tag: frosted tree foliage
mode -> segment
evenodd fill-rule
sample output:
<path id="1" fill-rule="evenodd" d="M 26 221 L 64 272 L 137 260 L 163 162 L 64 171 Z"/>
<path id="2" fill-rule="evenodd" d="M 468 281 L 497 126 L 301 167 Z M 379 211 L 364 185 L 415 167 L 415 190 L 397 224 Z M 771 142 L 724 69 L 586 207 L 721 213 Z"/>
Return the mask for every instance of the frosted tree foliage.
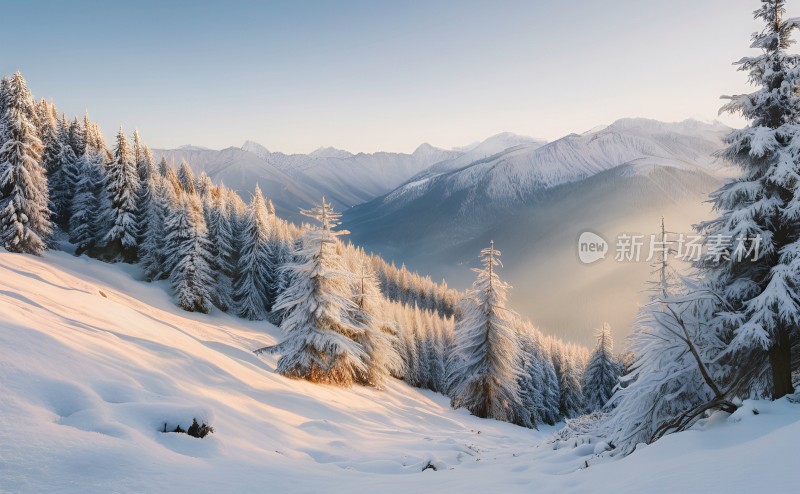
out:
<path id="1" fill-rule="evenodd" d="M 582 389 L 586 408 L 590 412 L 602 409 L 611 397 L 615 388 L 619 382 L 620 372 L 619 366 L 613 354 L 613 342 L 610 325 L 605 322 L 596 333 L 596 345 L 591 355 L 584 372 Z"/>
<path id="2" fill-rule="evenodd" d="M 368 357 L 366 374 L 359 376 L 358 382 L 379 388 L 390 375 L 397 375 L 403 372 L 404 365 L 396 348 L 397 333 L 392 327 L 384 315 L 384 302 L 379 290 L 377 281 L 362 257 L 360 264 L 355 287 L 355 320 L 364 326 L 365 330 L 362 337 L 357 340 L 364 348 Z M 440 361 L 442 355 L 438 355 Z"/>
<path id="3" fill-rule="evenodd" d="M 36 126 L 34 103 L 25 80 L 18 71 L 11 78 L 2 80 L 3 112 L 0 118 L 0 187 L 0 240 L 5 248 L 10 251 L 40 255 L 46 248 L 47 242 L 52 230 L 50 218 L 48 185 L 45 170 L 40 164 L 42 145 Z"/>
<path id="4" fill-rule="evenodd" d="M 741 70 L 749 72 L 749 81 L 759 88 L 753 93 L 729 97 L 730 101 L 721 111 L 742 114 L 751 124 L 730 134 L 724 156 L 741 167 L 742 175 L 711 195 L 720 216 L 700 226 L 710 243 L 718 238 L 759 239 L 760 258 L 755 262 L 750 255 L 741 259 L 734 246 L 721 259 L 711 259 L 701 264 L 707 288 L 722 297 L 721 311 L 714 321 L 714 328 L 727 343 L 726 354 L 732 362 L 746 362 L 755 372 L 733 378 L 740 395 L 765 395 L 778 398 L 793 391 L 791 379 L 791 341 L 800 323 L 797 290 L 800 277 L 800 196 L 798 171 L 800 138 L 799 56 L 786 51 L 794 42 L 790 35 L 800 24 L 800 19 L 783 19 L 785 1 L 781 0 L 765 0 L 754 16 L 765 23 L 764 31 L 754 34 L 751 47 L 761 50 L 761 55 L 744 58 L 738 62 Z"/>
<path id="5" fill-rule="evenodd" d="M 234 299 L 238 314 L 242 317 L 252 320 L 264 320 L 271 309 L 273 298 L 271 287 L 275 269 L 271 255 L 271 249 L 270 245 L 272 230 L 272 223 L 260 188 L 257 185 L 246 217 L 243 222 L 241 233 L 240 255 L 238 266 L 238 277 L 234 284 Z"/>
<path id="6" fill-rule="evenodd" d="M 519 382 L 522 371 L 519 367 L 520 361 L 519 345 L 513 322 L 514 313 L 505 307 L 509 286 L 498 278 L 495 267 L 502 265 L 499 259 L 500 252 L 495 250 L 493 241 L 490 247 L 481 251 L 482 269 L 474 269 L 478 274 L 471 291 L 467 295 L 463 304 L 463 317 L 456 323 L 454 351 L 458 360 L 453 369 L 450 377 L 452 394 L 452 404 L 455 408 L 464 407 L 476 416 L 512 422 L 516 421 L 515 413 L 521 405 Z"/>
<path id="7" fill-rule="evenodd" d="M 117 141 L 113 152 L 114 158 L 107 168 L 106 188 L 111 205 L 109 222 L 111 226 L 103 238 L 103 257 L 110 260 L 121 260 L 125 262 L 134 262 L 137 255 L 138 237 L 136 217 L 137 205 L 137 194 L 139 187 L 139 180 L 134 157 L 127 139 L 121 128 L 117 135 Z"/>
<path id="8" fill-rule="evenodd" d="M 694 280 L 680 276 L 669 264 L 669 252 L 662 252 L 653 267 L 654 280 L 649 283 L 650 302 L 641 308 L 633 332 L 629 338 L 629 347 L 634 356 L 629 373 L 621 378 L 621 384 L 608 404 L 614 408 L 608 421 L 602 425 L 610 443 L 616 446 L 615 454 L 628 454 L 640 443 L 649 443 L 666 433 L 688 427 L 706 409 L 718 405 L 728 407 L 715 377 L 720 375 L 722 367 L 718 360 L 724 345 L 710 329 L 708 321 L 712 320 L 717 301 L 713 294 L 703 291 Z M 662 220 L 661 235 L 663 239 L 666 234 Z"/>
<path id="9" fill-rule="evenodd" d="M 172 268 L 170 278 L 179 306 L 188 311 L 207 313 L 212 301 L 213 277 L 211 267 L 212 257 L 209 251 L 210 244 L 207 237 L 208 233 L 199 199 L 193 194 L 183 193 L 180 198 L 178 207 L 165 225 L 167 233 L 165 244 L 166 255 Z"/>
<path id="10" fill-rule="evenodd" d="M 297 261 L 283 267 L 291 272 L 291 283 L 278 299 L 274 308 L 287 310 L 280 327 L 287 337 L 271 350 L 282 354 L 278 362 L 277 371 L 284 375 L 319 382 L 330 383 L 348 386 L 369 372 L 369 353 L 358 341 L 363 339 L 368 329 L 354 317 L 357 307 L 353 299 L 353 286 L 357 278 L 348 271 L 337 249 L 339 242 L 337 238 L 347 232 L 334 230 L 339 224 L 340 215 L 333 212 L 332 206 L 323 199 L 322 204 L 302 213 L 318 221 L 319 226 L 307 228 L 300 240 L 300 244 L 295 256 Z"/>

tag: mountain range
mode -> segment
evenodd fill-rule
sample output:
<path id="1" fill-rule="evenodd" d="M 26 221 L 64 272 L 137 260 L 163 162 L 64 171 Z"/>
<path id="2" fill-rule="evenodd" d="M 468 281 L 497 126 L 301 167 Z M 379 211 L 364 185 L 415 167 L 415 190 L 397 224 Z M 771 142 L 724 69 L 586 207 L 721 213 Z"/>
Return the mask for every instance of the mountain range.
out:
<path id="1" fill-rule="evenodd" d="M 645 300 L 641 291 L 652 270 L 646 261 L 621 263 L 614 261 L 615 237 L 622 233 L 647 235 L 656 231 L 663 216 L 670 231 L 690 234 L 692 224 L 710 215 L 706 196 L 734 172 L 715 156 L 730 129 L 719 123 L 704 123 L 692 119 L 672 124 L 644 119 L 623 119 L 581 134 L 572 134 L 551 142 L 504 132 L 466 147 L 444 150 L 424 143 L 412 153 L 354 153 L 325 147 L 306 155 L 272 152 L 254 142 L 218 151 L 191 147 L 156 151 L 174 160 L 187 159 L 196 171 L 203 171 L 246 195 L 259 183 L 283 216 L 296 221 L 298 209 L 310 206 L 324 194 L 343 212 L 344 226 L 350 231 L 353 242 L 394 261 L 461 288 L 469 286 L 479 250 L 493 240 L 503 253 L 505 279 L 515 287 L 511 293 L 512 306 L 542 328 L 578 342 L 591 344 L 592 329 L 607 320 L 621 337 L 629 332 L 639 305 Z M 598 233 L 608 241 L 610 250 L 605 261 L 583 266 L 577 258 L 577 239 L 584 230 Z"/>

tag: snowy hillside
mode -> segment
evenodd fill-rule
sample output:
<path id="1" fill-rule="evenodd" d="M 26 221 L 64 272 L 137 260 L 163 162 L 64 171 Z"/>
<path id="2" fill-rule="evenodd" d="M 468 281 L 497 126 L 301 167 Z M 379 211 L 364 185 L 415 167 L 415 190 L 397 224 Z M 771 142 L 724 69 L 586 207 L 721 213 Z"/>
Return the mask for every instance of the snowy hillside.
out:
<path id="1" fill-rule="evenodd" d="M 79 492 L 158 493 L 252 492 L 256 489 L 285 492 L 377 490 L 383 492 L 433 491 L 574 492 L 747 492 L 790 491 L 795 480 L 792 451 L 800 438 L 800 407 L 786 402 L 748 404 L 728 420 L 722 414 L 701 426 L 707 430 L 672 435 L 624 459 L 608 462 L 593 456 L 594 444 L 574 448 L 550 443 L 551 430 L 533 431 L 451 410 L 447 398 L 393 381 L 382 391 L 360 387 L 344 389 L 287 379 L 274 373 L 274 360 L 255 358 L 251 349 L 276 340 L 276 329 L 265 323 L 248 323 L 222 314 L 200 315 L 176 310 L 164 285 L 136 282 L 137 267 L 106 264 L 53 251 L 40 258 L 1 252 L 0 257 L 0 391 L 0 493 Z M 160 431 L 163 427 L 188 426 L 193 417 L 208 421 L 216 431 L 204 440 Z"/>

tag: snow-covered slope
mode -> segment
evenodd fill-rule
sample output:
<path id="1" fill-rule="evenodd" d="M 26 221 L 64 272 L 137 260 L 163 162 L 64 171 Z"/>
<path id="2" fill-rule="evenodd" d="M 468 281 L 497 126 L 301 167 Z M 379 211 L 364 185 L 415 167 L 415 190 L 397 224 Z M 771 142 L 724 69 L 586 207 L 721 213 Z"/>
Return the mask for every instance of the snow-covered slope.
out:
<path id="1" fill-rule="evenodd" d="M 472 280 L 470 269 L 480 250 L 493 239 L 504 253 L 508 280 L 515 288 L 511 295 L 517 309 L 540 325 L 567 338 L 592 345 L 592 329 L 601 321 L 610 321 L 618 336 L 624 336 L 631 326 L 649 268 L 645 262 L 640 265 L 614 265 L 612 260 L 590 269 L 579 263 L 575 251 L 577 237 L 585 230 L 600 232 L 611 243 L 620 232 L 651 234 L 665 215 L 670 231 L 691 233 L 690 225 L 708 215 L 707 194 L 732 172 L 713 156 L 723 146 L 723 137 L 730 129 L 720 124 L 706 124 L 691 120 L 678 123 L 666 123 L 642 119 L 625 119 L 580 135 L 574 134 L 545 145 L 537 143 L 521 144 L 464 165 L 459 157 L 451 162 L 459 166 L 435 165 L 386 195 L 344 212 L 345 225 L 356 243 L 438 279 L 445 277 L 451 286 L 466 287 Z M 563 304 L 575 304 L 571 310 L 562 310 Z"/>
<path id="2" fill-rule="evenodd" d="M 786 402 L 753 404 L 729 420 L 711 420 L 704 430 L 673 435 L 622 460 L 595 464 L 592 445 L 554 450 L 548 430 L 533 431 L 451 410 L 445 397 L 392 381 L 384 391 L 364 388 L 343 389 L 286 379 L 274 373 L 275 359 L 260 360 L 250 350 L 276 340 L 276 329 L 265 323 L 248 323 L 223 314 L 199 315 L 176 310 L 164 285 L 136 281 L 136 267 L 106 264 L 53 251 L 42 258 L 0 252 L 0 493 L 114 493 L 377 492 L 611 492 L 790 492 L 796 481 L 793 452 L 800 438 L 800 408 Z M 203 440 L 160 431 L 164 427 L 187 426 L 193 417 L 210 422 L 216 432 Z"/>

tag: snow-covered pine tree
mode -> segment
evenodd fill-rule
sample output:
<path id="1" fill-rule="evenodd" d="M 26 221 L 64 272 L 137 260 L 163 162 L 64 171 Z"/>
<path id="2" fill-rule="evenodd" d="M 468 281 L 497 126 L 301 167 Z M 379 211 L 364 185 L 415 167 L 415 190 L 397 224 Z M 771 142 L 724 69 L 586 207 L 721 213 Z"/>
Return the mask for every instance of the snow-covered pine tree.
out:
<path id="1" fill-rule="evenodd" d="M 60 123 L 54 106 L 45 100 L 41 100 L 37 105 L 37 115 L 39 126 L 39 131 L 43 147 L 41 158 L 41 165 L 46 172 L 49 179 L 58 167 L 58 156 L 60 152 L 59 131 L 59 127 Z"/>
<path id="2" fill-rule="evenodd" d="M 207 213 L 207 221 L 214 272 L 214 286 L 213 299 L 214 303 L 220 310 L 227 311 L 234 307 L 232 281 L 236 268 L 233 263 L 235 259 L 233 232 L 230 222 L 227 207 L 226 193 L 223 187 L 216 189 L 209 190 L 205 197 L 205 205 L 204 209 Z"/>
<path id="3" fill-rule="evenodd" d="M 101 257 L 110 261 L 134 262 L 137 257 L 138 235 L 136 220 L 137 194 L 139 187 L 138 174 L 134 157 L 127 139 L 121 127 L 113 153 L 114 158 L 107 168 L 107 174 L 106 187 L 111 206 L 108 229 L 102 240 L 102 248 Z"/>
<path id="4" fill-rule="evenodd" d="M 264 320 L 271 309 L 274 300 L 271 288 L 275 271 L 270 247 L 272 231 L 272 222 L 268 214 L 263 196 L 260 188 L 257 184 L 248 212 L 241 236 L 238 276 L 234 282 L 234 297 L 237 313 L 242 317 L 252 320 Z"/>
<path id="5" fill-rule="evenodd" d="M 40 164 L 42 145 L 35 123 L 35 106 L 26 82 L 20 73 L 16 72 L 11 78 L 7 79 L 3 86 L 4 99 L 0 139 L 0 241 L 8 251 L 40 255 L 45 249 L 52 230 L 50 219 L 48 183 L 45 170 Z"/>
<path id="6" fill-rule="evenodd" d="M 501 266 L 499 258 L 500 252 L 495 250 L 493 241 L 490 247 L 481 251 L 482 269 L 473 269 L 478 275 L 462 306 L 463 316 L 456 324 L 454 351 L 459 357 L 449 378 L 452 395 L 452 406 L 456 408 L 465 407 L 476 416 L 518 423 L 522 418 L 515 416 L 521 404 L 519 382 L 522 371 L 518 366 L 521 361 L 519 343 L 513 323 L 515 314 L 506 307 L 508 285 L 499 279 L 494 267 Z"/>
<path id="7" fill-rule="evenodd" d="M 345 269 L 344 261 L 337 251 L 338 237 L 347 232 L 334 230 L 339 224 L 339 214 L 334 213 L 330 204 L 323 198 L 322 203 L 314 208 L 303 213 L 319 222 L 319 227 L 307 227 L 302 236 L 299 250 L 295 254 L 298 261 L 283 267 L 292 272 L 290 285 L 278 299 L 274 308 L 287 310 L 281 328 L 287 337 L 276 346 L 257 350 L 256 353 L 271 351 L 282 353 L 276 369 L 285 376 L 348 386 L 369 371 L 369 355 L 358 340 L 364 337 L 366 328 L 353 317 L 356 307 L 352 299 L 352 288 L 356 280 L 355 275 Z"/>
<path id="8" fill-rule="evenodd" d="M 553 351 L 553 357 L 554 369 L 558 380 L 559 392 L 559 413 L 561 417 L 568 418 L 573 418 L 584 413 L 585 410 L 581 386 L 581 378 L 579 365 L 570 347 L 560 342 Z"/>
<path id="9" fill-rule="evenodd" d="M 432 337 L 429 341 L 428 353 L 431 357 L 428 367 L 428 379 L 430 389 L 437 392 L 444 393 L 446 390 L 447 371 L 445 365 L 447 350 L 447 344 L 445 334 L 445 323 L 437 313 L 431 313 L 432 327 Z"/>
<path id="10" fill-rule="evenodd" d="M 213 183 L 211 179 L 204 170 L 197 177 L 195 181 L 196 183 L 196 191 L 201 198 L 203 198 L 212 191 L 214 187 Z M 270 207 L 267 207 L 268 212 Z"/>
<path id="11" fill-rule="evenodd" d="M 169 164 L 167 162 L 166 157 L 162 155 L 160 160 L 159 162 L 158 169 L 159 173 L 162 177 L 166 177 L 167 173 L 170 168 Z"/>
<path id="12" fill-rule="evenodd" d="M 602 326 L 596 333 L 596 345 L 591 355 L 584 374 L 582 387 L 585 405 L 589 413 L 602 409 L 611 397 L 616 386 L 619 382 L 619 366 L 613 354 L 613 342 L 610 325 L 604 322 Z"/>
<path id="13" fill-rule="evenodd" d="M 40 165 L 45 169 L 48 180 L 48 186 L 50 198 L 49 207 L 52 215 L 52 219 L 58 226 L 65 227 L 66 223 L 67 211 L 61 209 L 60 205 L 54 201 L 57 188 L 55 182 L 59 173 L 60 163 L 61 143 L 59 138 L 60 130 L 60 123 L 54 106 L 42 99 L 37 107 L 40 132 L 43 148 Z"/>
<path id="14" fill-rule="evenodd" d="M 211 264 L 212 260 L 207 235 L 207 229 L 198 197 L 194 194 L 182 193 L 176 209 L 166 221 L 165 255 L 172 269 L 169 275 L 179 306 L 187 311 L 207 313 L 212 303 L 211 291 L 214 287 Z"/>
<path id="15" fill-rule="evenodd" d="M 364 326 L 365 330 L 361 337 L 357 339 L 366 351 L 368 357 L 367 364 L 367 372 L 359 377 L 358 382 L 364 384 L 380 388 L 385 380 L 391 375 L 397 375 L 403 373 L 403 362 L 396 350 L 395 340 L 397 336 L 390 326 L 384 313 L 383 300 L 380 293 L 377 281 L 367 264 L 365 259 L 361 256 L 358 277 L 355 284 L 355 301 L 356 309 L 354 315 L 355 320 Z"/>
<path id="16" fill-rule="evenodd" d="M 87 129 L 81 123 L 76 116 L 69 126 L 69 142 L 75 155 L 79 157 L 85 153 L 86 139 L 86 135 Z"/>
<path id="17" fill-rule="evenodd" d="M 195 177 L 193 172 L 188 162 L 185 159 L 181 161 L 178 172 L 178 176 L 181 186 L 183 190 L 189 193 L 195 193 Z"/>
<path id="18" fill-rule="evenodd" d="M 517 320 L 515 324 L 520 343 L 520 367 L 523 371 L 519 383 L 521 401 L 523 409 L 518 413 L 529 421 L 532 428 L 541 423 L 546 423 L 550 417 L 545 409 L 544 398 L 544 390 L 545 386 L 544 379 L 543 358 L 535 336 L 535 331 L 530 325 Z"/>
<path id="19" fill-rule="evenodd" d="M 541 340 L 537 338 L 538 345 L 540 349 L 543 359 L 542 363 L 543 377 L 543 383 L 542 396 L 543 400 L 542 419 L 545 423 L 553 424 L 559 420 L 560 416 L 560 389 L 557 375 L 555 371 L 552 355 L 549 349 L 545 348 Z"/>
<path id="20" fill-rule="evenodd" d="M 759 55 L 744 58 L 737 62 L 741 70 L 749 72 L 749 81 L 759 88 L 753 93 L 729 97 L 731 101 L 720 111 L 740 114 L 751 123 L 746 128 L 730 132 L 723 156 L 741 167 L 742 176 L 723 186 L 711 196 L 720 217 L 700 225 L 699 230 L 705 235 L 707 244 L 728 240 L 733 244 L 723 256 L 705 259 L 699 265 L 705 275 L 704 283 L 709 290 L 723 297 L 721 312 L 714 320 L 716 332 L 729 343 L 725 351 L 728 359 L 752 370 L 730 378 L 737 395 L 765 395 L 777 398 L 793 392 L 791 376 L 791 341 L 800 326 L 800 307 L 798 303 L 800 272 L 800 179 L 798 173 L 800 138 L 800 56 L 786 52 L 793 43 L 792 32 L 800 26 L 799 19 L 783 19 L 785 0 L 762 0 L 761 8 L 755 11 L 755 17 L 765 23 L 764 30 L 753 35 L 752 47 L 762 51 Z M 758 259 L 737 254 L 736 247 L 743 242 L 748 249 L 756 237 L 760 242 Z"/>
<path id="21" fill-rule="evenodd" d="M 164 240 L 167 233 L 165 223 L 177 207 L 177 198 L 172 187 L 160 173 L 154 173 L 149 176 L 145 185 L 149 200 L 143 204 L 144 210 L 141 232 L 142 239 L 139 251 L 140 261 L 146 280 L 151 281 L 163 278 L 166 272 Z"/>
<path id="22" fill-rule="evenodd" d="M 697 283 L 679 276 L 670 265 L 668 252 L 663 251 L 654 265 L 655 279 L 648 283 L 651 294 L 649 303 L 641 308 L 633 332 L 629 337 L 629 347 L 635 356 L 629 373 L 621 378 L 621 385 L 609 400 L 609 405 L 614 407 L 608 422 L 600 425 L 609 442 L 616 446 L 615 454 L 628 454 L 640 443 L 649 443 L 666 426 L 685 415 L 687 422 L 677 424 L 678 427 L 690 425 L 691 419 L 698 417 L 704 405 L 723 399 L 723 392 L 714 377 L 724 374 L 718 359 L 725 345 L 709 327 L 708 321 L 712 320 L 718 300 L 711 292 L 703 293 L 696 289 Z M 662 220 L 662 240 L 666 237 Z"/>
<path id="23" fill-rule="evenodd" d="M 74 194 L 70 201 L 69 239 L 76 247 L 76 256 L 84 253 L 93 254 L 101 237 L 105 218 L 101 212 L 105 197 L 105 175 L 103 165 L 104 151 L 91 146 L 87 146 L 86 152 L 78 162 L 77 182 L 74 187 Z M 62 148 L 65 164 L 69 162 L 72 152 L 71 146 L 65 144 Z"/>
<path id="24" fill-rule="evenodd" d="M 140 246 L 144 242 L 147 231 L 149 227 L 149 206 L 152 201 L 156 191 L 158 180 L 151 180 L 151 177 L 160 177 L 150 149 L 145 144 L 138 153 L 137 158 L 137 170 L 139 178 L 139 188 L 137 194 L 137 231 L 139 235 L 139 242 Z"/>

